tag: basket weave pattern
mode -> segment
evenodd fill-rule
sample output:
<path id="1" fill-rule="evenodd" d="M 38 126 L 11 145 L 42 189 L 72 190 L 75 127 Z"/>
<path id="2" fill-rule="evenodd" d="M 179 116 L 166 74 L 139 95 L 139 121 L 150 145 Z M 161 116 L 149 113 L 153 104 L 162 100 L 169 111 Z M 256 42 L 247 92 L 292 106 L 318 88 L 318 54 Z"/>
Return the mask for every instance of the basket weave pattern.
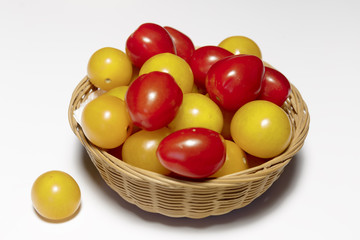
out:
<path id="1" fill-rule="evenodd" d="M 83 131 L 75 119 L 73 113 L 87 97 L 90 93 L 96 90 L 86 76 L 80 82 L 74 91 L 71 99 L 68 114 L 70 126 L 75 134 L 81 142 L 105 182 L 125 200 L 148 212 L 154 212 L 173 217 L 203 218 L 212 215 L 221 215 L 242 207 L 246 206 L 263 193 L 279 178 L 285 167 L 296 153 L 302 148 L 309 129 L 310 118 L 307 107 L 298 90 L 292 85 L 292 93 L 283 106 L 292 122 L 293 130 L 293 138 L 288 148 L 279 156 L 270 160 L 263 164 L 237 173 L 218 178 L 201 181 L 191 181 L 169 177 L 134 167 L 120 160 L 91 144 L 84 135 Z"/>

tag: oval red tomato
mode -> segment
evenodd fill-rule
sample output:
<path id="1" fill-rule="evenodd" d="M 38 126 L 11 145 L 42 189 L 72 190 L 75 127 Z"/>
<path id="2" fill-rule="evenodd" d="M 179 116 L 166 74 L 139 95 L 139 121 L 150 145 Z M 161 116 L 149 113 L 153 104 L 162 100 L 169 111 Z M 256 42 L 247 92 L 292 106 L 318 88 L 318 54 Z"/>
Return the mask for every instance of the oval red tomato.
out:
<path id="1" fill-rule="evenodd" d="M 226 155 L 225 142 L 222 136 L 218 133 L 212 130 L 204 128 L 187 128 L 174 132 L 163 139 L 159 145 L 157 151 L 157 156 L 162 164 L 171 171 L 182 176 L 199 179 L 208 177 L 217 171 L 224 163 Z"/>
<path id="2" fill-rule="evenodd" d="M 175 45 L 177 55 L 182 58 L 187 62 L 189 63 L 190 59 L 192 55 L 195 50 L 195 47 L 191 39 L 186 35 L 178 30 L 168 26 L 163 27 L 167 30 L 171 37 Z"/>
<path id="3" fill-rule="evenodd" d="M 144 23 L 129 36 L 126 42 L 126 53 L 131 61 L 136 67 L 140 68 L 146 60 L 155 55 L 161 53 L 169 52 L 174 54 L 176 53 L 175 46 L 172 39 L 170 35 L 163 27 L 153 23 Z"/>
<path id="4" fill-rule="evenodd" d="M 244 104 L 257 98 L 260 92 L 264 73 L 264 66 L 262 60 L 255 56 L 249 55 L 236 55 L 224 58 L 216 62 L 209 70 L 206 77 L 206 88 L 211 99 L 226 110 L 230 111 L 234 111 L 238 109 Z"/>
<path id="5" fill-rule="evenodd" d="M 226 57 L 233 55 L 230 51 L 227 50 L 217 46 L 204 46 L 197 49 L 196 49 L 191 58 L 189 64 L 193 72 L 194 76 L 194 81 L 197 86 L 201 89 L 205 89 L 205 81 L 206 75 L 211 66 L 216 62 Z"/>
<path id="6" fill-rule="evenodd" d="M 291 92 L 291 87 L 289 82 L 287 78 L 280 72 L 274 69 L 269 67 L 265 67 L 265 71 L 261 89 L 258 99 L 261 100 L 266 100 L 274 103 L 278 105 L 278 106 L 282 106 L 286 99 L 287 99 Z"/>
<path id="7" fill-rule="evenodd" d="M 170 74 L 163 72 L 154 71 L 140 76 L 130 85 L 125 96 L 125 100 L 129 113 L 131 119 L 136 126 L 149 131 L 158 129 L 164 127 L 173 120 L 182 102 L 183 94 L 181 89 Z"/>

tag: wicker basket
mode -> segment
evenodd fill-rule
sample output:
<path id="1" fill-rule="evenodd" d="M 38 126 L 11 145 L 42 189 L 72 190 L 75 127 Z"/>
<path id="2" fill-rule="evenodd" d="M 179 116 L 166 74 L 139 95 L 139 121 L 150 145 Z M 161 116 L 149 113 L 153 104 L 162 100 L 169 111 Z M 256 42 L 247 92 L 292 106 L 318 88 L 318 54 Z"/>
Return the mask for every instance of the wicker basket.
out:
<path id="1" fill-rule="evenodd" d="M 293 124 L 293 138 L 287 150 L 279 156 L 268 161 L 263 164 L 241 172 L 214 179 L 202 181 L 190 181 L 169 177 L 134 167 L 120 160 L 91 144 L 84 135 L 83 131 L 75 119 L 73 113 L 87 97 L 90 93 L 96 90 L 86 76 L 78 85 L 73 93 L 68 111 L 70 126 L 83 145 L 105 182 L 125 200 L 148 212 L 154 212 L 173 217 L 203 218 L 212 215 L 221 215 L 242 207 L 246 206 L 263 193 L 279 178 L 285 167 L 296 153 L 301 149 L 308 132 L 310 119 L 307 107 L 298 90 L 292 85 L 292 93 L 282 108 L 287 112 Z"/>

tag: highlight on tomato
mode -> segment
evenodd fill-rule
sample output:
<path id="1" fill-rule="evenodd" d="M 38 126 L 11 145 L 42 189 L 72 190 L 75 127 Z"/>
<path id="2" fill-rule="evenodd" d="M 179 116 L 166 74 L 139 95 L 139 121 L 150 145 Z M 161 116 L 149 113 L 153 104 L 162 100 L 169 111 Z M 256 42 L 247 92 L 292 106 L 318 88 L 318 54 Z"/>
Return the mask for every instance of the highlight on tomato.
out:
<path id="1" fill-rule="evenodd" d="M 192 91 L 194 82 L 194 79 L 192 71 L 188 63 L 182 58 L 174 54 L 168 53 L 161 53 L 152 57 L 145 62 L 142 66 L 139 72 L 140 76 L 144 74 L 156 71 L 164 72 L 170 74 L 175 80 L 181 89 L 183 93 L 187 93 Z"/>
<path id="2" fill-rule="evenodd" d="M 140 68 L 151 57 L 160 53 L 171 53 L 176 54 L 176 50 L 175 45 L 170 35 L 166 29 L 159 25 L 154 23 L 144 23 L 139 26 L 128 38 L 126 42 L 126 53 L 135 67 Z"/>
<path id="3" fill-rule="evenodd" d="M 101 148 L 108 149 L 115 148 L 121 145 L 132 132 L 133 124 L 128 113 L 126 105 L 120 98 L 110 95 L 105 94 L 96 98 L 87 104 L 84 108 L 81 119 L 81 125 L 84 133 L 91 143 Z"/>
<path id="4" fill-rule="evenodd" d="M 231 52 L 221 47 L 208 45 L 209 46 L 203 46 L 201 47 L 196 49 L 192 55 L 189 61 L 189 64 L 191 68 L 194 75 L 194 82 L 198 88 L 203 89 L 205 89 L 205 82 L 206 76 L 211 66 L 218 61 L 226 57 L 234 55 Z"/>
<path id="5" fill-rule="evenodd" d="M 236 110 L 248 102 L 255 100 L 258 96 L 260 92 L 264 73 L 264 66 L 262 60 L 255 56 L 249 55 L 235 55 L 233 56 L 227 57 L 220 60 L 213 64 L 209 70 L 206 77 L 206 89 L 211 99 L 224 109 L 230 111 L 234 111 Z"/>
<path id="6" fill-rule="evenodd" d="M 164 167 L 165 167 L 175 173 L 185 177 L 199 179 L 208 177 L 221 168 L 225 161 L 226 153 L 225 141 L 219 133 L 209 129 L 203 128 L 188 128 L 173 132 L 162 140 L 159 145 L 157 151 L 157 156 Z"/>
<path id="7" fill-rule="evenodd" d="M 55 221 L 64 221 L 72 217 L 76 212 L 79 208 L 81 201 L 81 192 L 79 186 L 72 176 L 62 171 L 55 170 L 53 171 L 49 171 L 42 174 L 35 180 L 32 186 L 31 193 L 31 197 L 33 206 L 38 214 L 48 220 Z"/>
<path id="8" fill-rule="evenodd" d="M 292 126 L 289 117 L 282 108 L 271 102 L 264 100 L 255 100 L 244 105 L 236 112 L 232 119 L 230 127 L 232 137 L 235 143 L 242 149 L 253 156 L 266 159 L 275 157 L 282 153 L 289 145 L 292 137 Z"/>
<path id="9" fill-rule="evenodd" d="M 167 126 L 174 118 L 183 100 L 183 94 L 180 88 L 171 75 L 164 72 L 154 71 L 140 76 L 129 86 L 125 98 L 126 105 L 132 121 L 136 126 L 149 131 L 156 130 Z"/>
<path id="10" fill-rule="evenodd" d="M 158 146 L 163 139 L 172 132 L 167 128 L 165 127 L 160 129 L 152 131 L 141 130 L 133 134 L 127 139 L 123 145 L 122 149 L 122 153 L 120 157 L 123 161 L 133 166 L 150 171 L 165 175 L 168 175 L 171 171 L 166 168 L 162 165 L 157 157 L 156 153 Z"/>
<path id="11" fill-rule="evenodd" d="M 116 87 L 128 85 L 130 83 L 133 71 L 132 63 L 124 52 L 118 49 L 110 47 L 105 47 L 96 51 L 90 58 L 88 64 L 87 70 L 88 76 L 92 84 L 99 88 L 107 91 L 111 89 Z"/>
<path id="12" fill-rule="evenodd" d="M 265 66 L 265 70 L 261 89 L 260 93 L 258 97 L 259 100 L 266 100 L 274 103 L 281 107 L 284 103 L 291 93 L 291 87 L 290 83 L 286 77 L 279 71 L 270 67 Z"/>

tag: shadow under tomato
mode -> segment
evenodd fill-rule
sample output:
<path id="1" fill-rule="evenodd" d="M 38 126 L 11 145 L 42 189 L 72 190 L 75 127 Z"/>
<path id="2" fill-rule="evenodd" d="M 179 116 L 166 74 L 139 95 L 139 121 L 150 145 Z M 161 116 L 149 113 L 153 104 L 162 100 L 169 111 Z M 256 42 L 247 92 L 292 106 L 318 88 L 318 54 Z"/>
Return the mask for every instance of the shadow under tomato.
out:
<path id="1" fill-rule="evenodd" d="M 49 223 L 53 223 L 57 224 L 66 222 L 71 220 L 76 217 L 81 210 L 81 202 L 78 208 L 75 212 L 75 213 L 68 217 L 60 220 L 55 220 L 46 218 L 38 213 L 34 207 L 33 210 L 38 217 L 42 220 Z"/>
<path id="2" fill-rule="evenodd" d="M 303 156 L 304 152 L 304 149 L 297 153 L 286 167 L 284 171 L 277 181 L 264 193 L 247 206 L 219 216 L 211 216 L 201 219 L 177 218 L 173 218 L 154 213 L 146 212 L 134 205 L 129 203 L 123 199 L 114 191 L 109 187 L 101 177 L 96 168 L 91 161 L 85 150 L 82 151 L 82 161 L 86 170 L 87 170 L 95 182 L 104 192 L 108 197 L 115 201 L 121 206 L 122 210 L 127 210 L 128 212 L 137 216 L 144 221 L 155 222 L 168 226 L 181 227 L 181 226 L 201 229 L 217 225 L 230 225 L 238 227 L 246 225 L 261 219 L 261 218 L 275 210 L 281 205 L 281 202 L 285 201 L 287 196 L 293 191 L 299 178 L 300 178 L 302 168 L 305 160 Z"/>

